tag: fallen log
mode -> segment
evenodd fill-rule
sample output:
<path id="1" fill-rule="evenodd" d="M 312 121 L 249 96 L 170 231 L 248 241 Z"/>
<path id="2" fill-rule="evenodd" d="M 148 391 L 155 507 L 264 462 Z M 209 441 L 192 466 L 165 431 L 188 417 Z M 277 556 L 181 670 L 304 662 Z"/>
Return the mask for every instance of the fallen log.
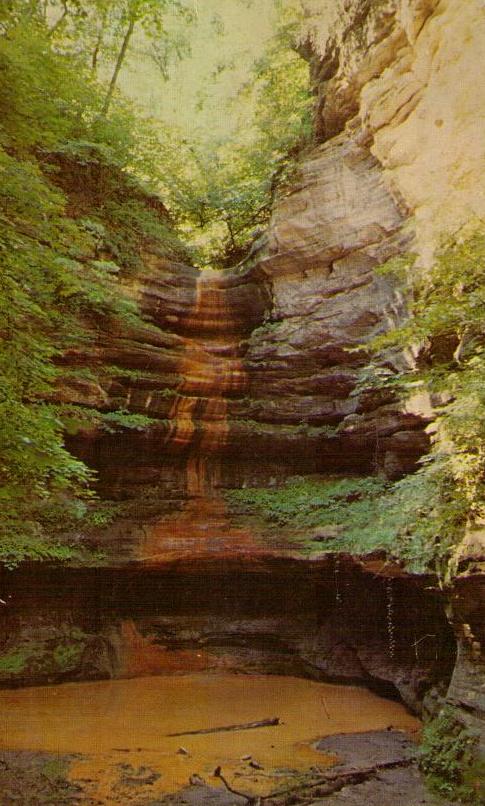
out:
<path id="1" fill-rule="evenodd" d="M 358 784 L 378 775 L 380 771 L 391 769 L 411 766 L 415 762 L 415 758 L 408 758 L 379 763 L 363 768 L 355 768 L 348 770 L 329 772 L 318 779 L 310 783 L 305 783 L 286 789 L 274 792 L 268 795 L 260 796 L 259 801 L 269 801 L 307 789 L 310 790 L 318 787 L 327 785 L 329 788 L 326 794 L 330 794 L 347 785 L 352 784 Z"/>
<path id="2" fill-rule="evenodd" d="M 348 770 L 330 772 L 311 782 L 306 782 L 262 796 L 253 795 L 234 789 L 222 774 L 222 769 L 219 765 L 213 773 L 214 777 L 219 778 L 229 792 L 246 799 L 248 806 L 260 806 L 266 802 L 286 803 L 285 796 L 293 796 L 298 793 L 318 789 L 318 797 L 325 797 L 349 785 L 359 784 L 377 775 L 383 770 L 410 766 L 415 763 L 415 759 L 410 758 L 378 763 L 364 768 L 355 768 Z M 302 797 L 302 802 L 306 799 Z"/>
<path id="3" fill-rule="evenodd" d="M 209 734 L 221 732 L 248 730 L 262 727 L 275 726 L 280 724 L 279 717 L 246 723 L 203 729 L 179 732 L 166 734 L 167 737 L 176 737 L 192 735 Z"/>

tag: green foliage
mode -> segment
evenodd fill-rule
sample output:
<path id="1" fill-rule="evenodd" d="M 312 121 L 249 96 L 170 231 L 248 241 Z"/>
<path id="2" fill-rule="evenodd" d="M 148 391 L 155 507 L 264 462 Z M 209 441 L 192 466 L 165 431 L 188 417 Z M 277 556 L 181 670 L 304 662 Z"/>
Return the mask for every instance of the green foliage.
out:
<path id="1" fill-rule="evenodd" d="M 130 413 L 124 410 L 117 411 L 103 413 L 101 418 L 103 427 L 108 433 L 116 433 L 121 429 L 126 429 L 143 430 L 148 427 L 160 422 L 161 421 L 141 414 Z"/>
<path id="2" fill-rule="evenodd" d="M 88 637 L 80 628 L 65 624 L 58 628 L 52 628 L 51 632 L 44 637 L 33 640 L 31 636 L 21 635 L 17 640 L 16 645 L 0 655 L 0 675 L 3 679 L 12 680 L 34 673 L 59 674 L 76 669 L 80 663 Z"/>
<path id="3" fill-rule="evenodd" d="M 56 758 L 54 759 L 50 759 L 43 764 L 42 769 L 42 774 L 52 783 L 57 783 L 66 779 L 69 768 L 69 763 L 63 759 Z"/>
<path id="4" fill-rule="evenodd" d="M 0 362 L 1 389 L 0 400 L 0 467 L 2 515 L 0 526 L 0 554 L 9 565 L 31 553 L 33 557 L 49 555 L 49 549 L 44 538 L 37 543 L 38 528 L 30 516 L 38 501 L 70 491 L 81 494 L 90 479 L 88 470 L 65 451 L 62 442 L 62 425 L 57 419 L 53 408 L 39 399 L 48 394 L 57 374 L 53 362 L 64 337 L 70 339 L 79 328 L 75 326 L 73 298 L 82 299 L 87 290 L 84 278 L 80 278 L 73 268 L 78 266 L 76 261 L 62 256 L 67 240 L 74 249 L 79 239 L 70 222 L 63 222 L 63 197 L 45 183 L 35 164 L 19 161 L 0 150 L 0 168 L 4 180 L 0 187 L 0 207 L 1 213 L 0 252 L 2 263 L 0 282 L 0 315 L 3 340 Z"/>
<path id="5" fill-rule="evenodd" d="M 288 480 L 282 487 L 272 489 L 266 488 L 250 488 L 231 491 L 227 494 L 231 502 L 250 505 L 267 515 L 268 519 L 280 526 L 291 524 L 298 528 L 303 527 L 313 527 L 324 523 L 333 524 L 340 518 L 348 503 L 353 499 L 370 501 L 386 490 L 386 483 L 377 477 L 361 478 L 344 478 L 324 481 L 316 479 L 297 479 Z"/>
<path id="6" fill-rule="evenodd" d="M 99 374 L 103 374 L 110 378 L 119 379 L 135 380 L 145 379 L 152 380 L 158 377 L 159 379 L 159 374 L 156 370 L 144 369 L 143 370 L 126 368 L 113 365 L 104 365 L 99 370 Z M 182 380 L 181 376 L 175 374 L 170 377 L 174 387 L 166 387 L 160 391 L 161 396 L 166 397 L 172 397 L 178 395 L 177 386 L 181 385 Z M 150 325 L 145 322 L 144 329 L 149 329 Z M 156 331 L 159 335 L 161 330 L 157 327 Z M 89 369 L 84 370 L 84 367 L 82 371 L 89 373 Z"/>
<path id="7" fill-rule="evenodd" d="M 78 74 L 76 66 L 51 49 L 44 29 L 34 21 L 23 19 L 16 25 L 11 27 L 7 35 L 0 38 L 0 105 L 1 115 L 0 144 L 12 146 L 20 152 L 27 152 L 33 147 L 50 149 L 60 141 L 70 136 L 76 125 L 76 120 L 80 113 L 90 106 L 89 89 Z"/>
<path id="8" fill-rule="evenodd" d="M 85 522 L 90 525 L 97 528 L 106 526 L 113 522 L 120 513 L 121 511 L 121 505 L 110 502 L 95 501 L 91 503 L 85 516 Z"/>
<path id="9" fill-rule="evenodd" d="M 181 247 L 170 229 L 167 214 L 153 189 L 147 188 L 144 177 L 152 162 L 143 147 L 153 135 L 139 134 L 134 114 L 122 104 L 115 105 L 109 119 L 100 117 L 104 91 L 92 81 L 80 58 L 55 47 L 38 4 L 13 1 L 0 20 L 7 32 L 0 39 L 0 332 L 3 341 L 0 356 L 0 562 L 11 568 L 25 560 L 82 561 L 89 552 L 65 541 L 70 528 L 79 531 L 90 512 L 92 473 L 64 448 L 64 420 L 58 407 L 49 403 L 59 374 L 58 359 L 65 349 L 92 341 L 99 330 L 147 325 L 123 289 L 123 274 L 139 265 L 141 248 L 148 245 L 165 255 L 181 254 Z M 125 426 L 139 427 L 140 421 L 127 420 Z"/>
<path id="10" fill-rule="evenodd" d="M 237 132 L 226 139 L 210 142 L 194 139 L 189 144 L 183 136 L 167 130 L 162 161 L 165 171 L 162 181 L 172 209 L 196 246 L 198 263 L 220 266 L 234 265 L 246 256 L 251 243 L 268 220 L 276 189 L 282 187 L 294 169 L 294 156 L 289 153 L 303 147 L 310 137 L 310 117 L 311 97 L 309 91 L 308 66 L 290 46 L 287 29 L 280 28 L 268 47 L 266 54 L 254 65 L 250 80 L 234 99 L 234 104 L 240 106 L 242 111 Z"/>
<path id="11" fill-rule="evenodd" d="M 162 256 L 174 259 L 185 260 L 189 257 L 188 249 L 183 245 L 171 226 L 141 201 L 133 198 L 116 201 L 106 201 L 99 212 L 99 223 L 104 224 L 106 228 L 101 248 L 111 254 L 122 269 L 131 271 L 141 268 L 142 264 L 140 257 L 140 248 L 147 248 Z"/>
<path id="12" fill-rule="evenodd" d="M 477 759 L 476 753 L 477 735 L 465 726 L 451 706 L 446 706 L 437 717 L 425 726 L 420 751 L 419 763 L 431 788 L 447 798 L 453 798 L 453 802 L 480 804 L 485 804 L 485 793 L 483 789 L 483 780 L 484 764 Z"/>
<path id="13" fill-rule="evenodd" d="M 121 430 L 126 429 L 143 430 L 164 421 L 141 414 L 133 413 L 123 409 L 107 412 L 103 412 L 76 405 L 64 405 L 54 408 L 65 432 L 72 435 L 84 430 L 102 429 L 105 433 L 112 434 L 117 433 Z"/>
<path id="14" fill-rule="evenodd" d="M 401 378 L 400 387 L 407 393 L 414 391 L 418 383 L 433 395 L 437 409 L 436 432 L 432 454 L 425 464 L 421 476 L 439 476 L 448 501 L 444 500 L 436 512 L 436 529 L 449 536 L 448 510 L 452 499 L 456 517 L 452 518 L 455 545 L 460 540 L 466 522 L 483 517 L 485 510 L 485 388 L 483 381 L 485 369 L 485 233 L 482 227 L 473 224 L 443 247 L 430 271 L 417 270 L 411 258 L 402 259 L 397 267 L 395 261 L 383 269 L 397 274 L 407 283 L 409 295 L 412 299 L 409 319 L 399 328 L 375 340 L 374 347 L 377 351 L 390 346 L 405 349 L 415 356 L 414 366 Z"/>
<path id="15" fill-rule="evenodd" d="M 77 665 L 81 658 L 83 652 L 84 646 L 83 644 L 77 644 L 65 645 L 59 644 L 53 651 L 53 659 L 56 665 L 62 670 L 68 669 Z"/>
<path id="16" fill-rule="evenodd" d="M 63 562 L 71 560 L 82 560 L 89 559 L 90 553 L 80 551 L 68 545 L 43 537 L 41 532 L 42 526 L 39 522 L 32 521 L 19 525 L 20 516 L 15 511 L 15 517 L 5 518 L 5 523 L 2 523 L 2 531 L 5 533 L 0 536 L 0 561 L 5 568 L 12 570 L 24 561 Z"/>
<path id="17" fill-rule="evenodd" d="M 338 527 L 336 534 L 328 537 L 322 542 L 308 544 L 308 549 L 333 552 L 365 553 L 381 549 L 391 557 L 404 561 L 410 570 L 421 571 L 432 570 L 441 575 L 454 540 L 455 529 L 463 514 L 453 495 L 452 487 L 445 491 L 442 477 L 424 472 L 418 472 L 392 484 L 378 477 L 354 478 L 288 480 L 283 487 L 274 489 L 252 488 L 231 491 L 226 494 L 230 505 L 252 509 L 274 526 L 293 527 L 296 531 L 327 527 Z M 446 523 L 446 531 L 437 527 L 441 520 Z M 439 510 L 440 519 L 435 518 Z"/>
<path id="18" fill-rule="evenodd" d="M 17 675 L 25 669 L 28 661 L 32 654 L 31 649 L 24 647 L 12 651 L 0 656 L 0 674 L 5 675 Z"/>
<path id="19" fill-rule="evenodd" d="M 336 431 L 335 427 L 328 425 L 313 426 L 302 420 L 299 424 L 294 424 L 278 425 L 278 433 L 284 434 L 290 437 L 295 436 L 303 435 L 307 437 L 331 437 L 335 435 Z M 255 434 L 270 435 L 274 432 L 274 424 L 262 421 L 246 418 L 235 418 L 232 422 L 237 426 L 241 426 Z M 247 399 L 248 405 L 251 401 Z"/>

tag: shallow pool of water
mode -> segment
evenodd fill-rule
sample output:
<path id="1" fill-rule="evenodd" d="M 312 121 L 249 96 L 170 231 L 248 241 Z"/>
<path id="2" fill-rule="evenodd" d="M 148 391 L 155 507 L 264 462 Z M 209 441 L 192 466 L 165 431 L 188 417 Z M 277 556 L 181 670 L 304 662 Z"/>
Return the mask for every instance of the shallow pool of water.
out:
<path id="1" fill-rule="evenodd" d="M 219 783 L 211 775 L 218 764 L 236 787 L 246 791 L 267 792 L 291 770 L 305 770 L 313 766 L 326 767 L 334 761 L 313 748 L 315 738 L 342 732 L 357 732 L 394 726 L 414 733 L 420 725 L 399 703 L 383 699 L 362 688 L 326 684 L 291 677 L 193 674 L 182 676 L 151 677 L 0 691 L 1 728 L 0 742 L 3 749 L 45 750 L 61 754 L 80 753 L 84 757 L 74 760 L 70 775 L 71 780 L 78 781 L 103 803 L 129 802 L 120 789 L 123 775 L 129 786 L 143 787 L 147 775 L 142 769 L 153 771 L 159 777 L 146 785 L 152 796 L 177 789 L 187 784 L 190 776 L 196 773 L 213 785 Z M 166 734 L 251 722 L 279 716 L 280 725 L 241 731 L 170 737 Z M 250 766 L 248 756 L 264 769 L 259 771 Z"/>

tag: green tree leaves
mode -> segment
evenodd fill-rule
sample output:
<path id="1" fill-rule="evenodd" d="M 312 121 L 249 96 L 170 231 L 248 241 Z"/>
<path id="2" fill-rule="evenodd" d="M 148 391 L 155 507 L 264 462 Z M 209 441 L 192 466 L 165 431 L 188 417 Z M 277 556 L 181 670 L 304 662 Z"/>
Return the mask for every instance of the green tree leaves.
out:
<path id="1" fill-rule="evenodd" d="M 373 346 L 377 350 L 390 346 L 408 349 L 416 357 L 414 365 L 402 379 L 406 382 L 420 380 L 433 397 L 436 413 L 433 450 L 420 471 L 422 482 L 431 477 L 438 483 L 439 493 L 433 512 L 435 540 L 441 543 L 443 559 L 449 559 L 463 534 L 466 523 L 484 517 L 485 513 L 485 332 L 485 236 L 482 223 L 473 223 L 445 244 L 429 270 L 419 269 L 411 258 L 397 266 L 393 260 L 384 271 L 398 271 L 398 276 L 407 282 L 410 299 L 410 316 L 402 326 L 376 339 Z"/>
<path id="2" fill-rule="evenodd" d="M 182 254 L 161 202 L 136 174 L 151 170 L 130 110 L 116 103 L 109 119 L 100 118 L 103 94 L 90 78 L 89 69 L 79 57 L 60 52 L 46 24 L 37 3 L 14 2 L 1 19 L 8 32 L 0 38 L 0 337 L 0 561 L 10 567 L 25 559 L 65 559 L 80 555 L 80 548 L 66 544 L 66 534 L 82 525 L 90 507 L 92 472 L 65 449 L 62 411 L 51 402 L 60 373 L 58 364 L 66 348 L 89 342 L 102 328 L 138 326 L 141 320 L 136 304 L 122 292 L 123 275 L 139 266 L 141 247 L 148 244 L 164 254 Z M 80 11 L 83 4 L 69 4 L 68 8 Z"/>
<path id="3" fill-rule="evenodd" d="M 219 266 L 234 265 L 245 257 L 253 240 L 269 218 L 272 202 L 277 188 L 282 186 L 293 166 L 294 158 L 290 152 L 303 147 L 310 137 L 311 131 L 310 117 L 311 103 L 308 80 L 308 66 L 288 44 L 289 31 L 284 27 L 271 42 L 264 57 L 255 64 L 249 81 L 235 96 L 233 104 L 240 108 L 238 131 L 225 139 L 213 141 L 202 139 L 189 142 L 172 131 L 167 131 L 161 160 L 165 171 L 162 181 L 172 208 L 198 250 L 199 263 Z"/>

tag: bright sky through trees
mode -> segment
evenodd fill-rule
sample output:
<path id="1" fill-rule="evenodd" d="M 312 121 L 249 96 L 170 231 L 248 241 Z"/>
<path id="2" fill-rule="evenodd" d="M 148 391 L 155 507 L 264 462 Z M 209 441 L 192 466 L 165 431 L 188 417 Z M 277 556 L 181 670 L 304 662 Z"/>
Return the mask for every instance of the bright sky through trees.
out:
<path id="1" fill-rule="evenodd" d="M 172 20 L 170 25 L 179 35 L 186 34 L 191 49 L 184 58 L 170 65 L 168 81 L 163 80 L 157 68 L 147 56 L 143 35 L 138 37 L 120 79 L 120 86 L 124 93 L 155 118 L 161 120 L 167 125 L 176 124 L 188 138 L 194 135 L 209 139 L 226 136 L 237 126 L 238 108 L 230 103 L 241 87 L 249 78 L 252 65 L 261 57 L 275 29 L 276 17 L 274 0 L 260 0 L 250 3 L 239 0 L 205 0 L 193 3 L 197 14 L 195 24 L 189 25 L 186 21 Z"/>

